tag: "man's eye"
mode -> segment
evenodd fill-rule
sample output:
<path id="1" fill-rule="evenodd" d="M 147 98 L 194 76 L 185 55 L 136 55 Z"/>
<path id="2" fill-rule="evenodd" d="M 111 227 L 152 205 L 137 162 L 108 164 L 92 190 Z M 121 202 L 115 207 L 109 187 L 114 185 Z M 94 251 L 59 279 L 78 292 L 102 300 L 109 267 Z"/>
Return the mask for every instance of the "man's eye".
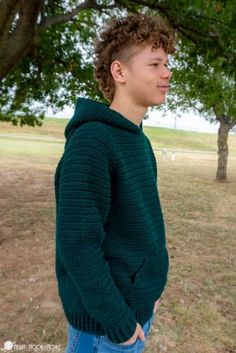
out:
<path id="1" fill-rule="evenodd" d="M 160 63 L 154 63 L 151 65 L 157 67 L 159 64 Z M 168 64 L 164 64 L 165 67 L 169 68 L 169 65 Z"/>

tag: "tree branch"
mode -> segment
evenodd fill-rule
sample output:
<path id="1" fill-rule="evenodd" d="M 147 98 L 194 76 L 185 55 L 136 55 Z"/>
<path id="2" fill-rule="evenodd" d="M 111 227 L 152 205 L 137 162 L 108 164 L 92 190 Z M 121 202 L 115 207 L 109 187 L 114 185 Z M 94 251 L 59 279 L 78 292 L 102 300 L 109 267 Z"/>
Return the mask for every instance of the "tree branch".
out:
<path id="1" fill-rule="evenodd" d="M 82 3 L 78 6 L 74 8 L 71 12 L 65 14 L 57 15 L 59 16 L 48 17 L 42 20 L 40 24 L 39 25 L 39 29 L 40 31 L 44 30 L 50 26 L 61 24 L 73 19 L 80 11 L 87 9 L 95 9 L 99 10 L 110 9 L 121 7 L 120 4 L 115 2 L 114 4 L 108 6 L 104 5 L 101 5 L 97 4 L 95 0 L 86 0 L 86 1 Z"/>
<path id="2" fill-rule="evenodd" d="M 8 27 L 9 21 L 11 24 L 12 17 L 14 17 L 18 7 L 18 1 L 16 0 L 8 1 L 10 0 L 2 0 L 0 3 L 0 35 L 1 37 L 3 30 L 5 33 L 5 28 Z"/>
<path id="3" fill-rule="evenodd" d="M 236 124 L 236 119 L 233 120 L 233 122 L 232 120 L 229 126 L 230 131 Z"/>
<path id="4" fill-rule="evenodd" d="M 165 3 L 166 4 L 160 3 L 156 3 L 158 2 L 154 0 L 152 4 L 149 3 L 149 4 L 142 0 L 138 0 L 132 1 L 133 0 L 129 1 L 132 3 L 133 1 L 137 6 L 137 4 L 148 7 L 148 8 L 153 9 L 157 9 L 166 14 L 168 14 L 168 11 L 172 11 L 180 13 L 178 12 L 180 11 L 179 7 L 175 7 L 171 5 L 171 6 Z M 195 14 L 195 13 L 188 11 L 190 12 L 186 12 L 186 16 L 189 18 L 190 17 L 203 19 L 207 21 L 208 24 L 210 22 L 219 23 L 223 25 L 228 27 L 229 23 L 226 23 L 215 18 L 212 18 L 204 16 L 199 14 Z M 125 6 L 125 4 L 122 5 Z"/>
<path id="5" fill-rule="evenodd" d="M 179 12 L 181 9 L 161 3 L 158 3 L 154 0 L 152 4 L 149 4 L 145 1 L 141 0 L 131 1 L 129 2 L 136 4 L 147 7 L 150 9 L 159 11 L 166 16 L 166 18 L 171 26 L 176 29 L 181 33 L 188 39 L 192 41 L 197 45 L 197 40 L 189 33 L 195 33 L 199 36 L 206 38 L 208 37 L 217 40 L 223 50 L 224 46 L 221 40 L 219 33 L 214 32 L 214 33 L 209 30 L 205 32 L 200 29 L 187 25 L 186 24 L 185 20 L 181 21 L 182 22 L 177 21 L 178 16 L 174 16 L 173 12 Z M 199 15 L 191 13 L 191 14 L 183 11 L 183 17 L 187 19 L 190 17 L 201 18 L 209 22 L 209 20 L 212 22 L 221 22 L 213 19 L 209 18 Z M 222 22 L 220 23 L 227 26 L 227 24 Z"/>
<path id="6" fill-rule="evenodd" d="M 0 42 L 0 80 L 6 76 L 7 72 L 14 67 L 16 63 L 28 53 L 34 45 L 35 40 L 37 37 L 37 20 L 38 16 L 43 0 L 37 0 L 32 1 L 24 0 L 18 0 L 19 7 L 18 12 L 19 18 L 16 23 L 15 27 L 9 34 L 8 30 L 8 37 L 4 39 L 1 35 Z M 16 11 L 13 7 L 12 11 Z"/>

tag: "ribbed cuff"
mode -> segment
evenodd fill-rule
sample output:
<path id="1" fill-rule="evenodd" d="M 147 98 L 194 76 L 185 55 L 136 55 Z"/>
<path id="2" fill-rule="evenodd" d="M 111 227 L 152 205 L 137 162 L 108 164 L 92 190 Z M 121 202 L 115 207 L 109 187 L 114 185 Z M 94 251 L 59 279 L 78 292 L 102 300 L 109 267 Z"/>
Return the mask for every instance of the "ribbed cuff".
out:
<path id="1" fill-rule="evenodd" d="M 133 336 L 136 329 L 137 321 L 134 314 L 133 316 L 129 310 L 125 316 L 124 316 L 122 321 L 121 321 L 114 327 L 109 327 L 109 328 L 105 330 L 109 340 L 115 343 L 120 343 L 124 342 L 128 340 Z"/>
<path id="2" fill-rule="evenodd" d="M 133 335 L 135 331 L 137 323 L 138 323 L 142 326 L 149 320 L 153 313 L 154 303 L 138 309 L 132 308 L 134 309 L 127 310 L 125 314 L 120 321 L 116 322 L 115 320 L 111 323 L 106 328 L 86 314 L 82 314 L 77 311 L 67 311 L 65 307 L 64 308 L 65 313 L 68 321 L 75 329 L 99 335 L 107 335 L 110 341 L 117 343 L 122 343 L 130 339 Z"/>

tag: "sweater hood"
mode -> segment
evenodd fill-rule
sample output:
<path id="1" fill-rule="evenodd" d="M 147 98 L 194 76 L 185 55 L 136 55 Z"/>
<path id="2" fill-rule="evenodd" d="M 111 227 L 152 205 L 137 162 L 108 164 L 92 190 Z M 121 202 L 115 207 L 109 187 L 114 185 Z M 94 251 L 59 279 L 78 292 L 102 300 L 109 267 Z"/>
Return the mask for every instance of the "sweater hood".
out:
<path id="1" fill-rule="evenodd" d="M 143 133 L 143 129 L 142 122 L 139 127 L 134 123 L 116 111 L 110 108 L 108 104 L 96 101 L 91 99 L 79 97 L 77 100 L 74 114 L 67 125 L 65 129 L 64 135 L 67 140 L 71 137 L 74 131 L 81 125 L 87 122 L 98 121 L 108 125 L 124 129 L 134 133 L 139 134 Z"/>

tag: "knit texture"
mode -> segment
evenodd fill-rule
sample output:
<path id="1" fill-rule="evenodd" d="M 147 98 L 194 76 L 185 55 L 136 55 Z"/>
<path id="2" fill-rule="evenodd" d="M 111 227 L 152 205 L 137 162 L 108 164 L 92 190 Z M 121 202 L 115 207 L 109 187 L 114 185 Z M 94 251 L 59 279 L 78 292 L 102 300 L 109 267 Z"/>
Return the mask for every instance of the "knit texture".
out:
<path id="1" fill-rule="evenodd" d="M 84 98 L 78 98 L 74 115 L 66 127 L 65 132 L 66 141 L 63 155 L 60 159 L 55 172 L 56 230 L 55 266 L 58 285 L 58 291 L 66 317 L 71 325 L 77 329 L 100 335 L 107 335 L 112 342 L 119 343 L 126 341 L 134 334 L 137 321 L 142 325 L 151 317 L 155 301 L 160 297 L 166 284 L 169 264 L 168 252 L 166 248 L 165 229 L 157 186 L 157 169 L 156 160 L 149 140 L 145 135 L 142 128 L 112 109 L 107 104 Z"/>

